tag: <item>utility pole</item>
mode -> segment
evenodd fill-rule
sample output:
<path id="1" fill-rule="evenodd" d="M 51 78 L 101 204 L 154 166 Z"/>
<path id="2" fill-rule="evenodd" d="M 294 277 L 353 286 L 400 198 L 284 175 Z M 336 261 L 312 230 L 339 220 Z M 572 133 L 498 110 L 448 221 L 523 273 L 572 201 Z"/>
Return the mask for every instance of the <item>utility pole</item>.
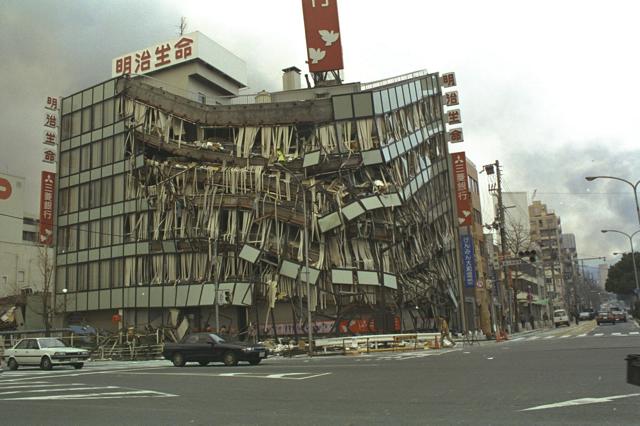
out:
<path id="1" fill-rule="evenodd" d="M 504 294 L 502 302 L 504 305 L 506 300 L 509 307 L 510 314 L 507 318 L 507 326 L 512 325 L 517 329 L 517 293 L 513 292 L 513 299 L 509 293 L 509 271 L 508 267 L 504 261 L 508 251 L 507 247 L 507 243 L 505 219 L 505 208 L 502 195 L 502 178 L 499 160 L 496 160 L 495 163 L 485 166 L 485 170 L 490 174 L 489 170 L 495 168 L 497 187 L 493 188 L 489 188 L 489 192 L 496 192 L 498 206 L 497 219 L 501 245 L 501 255 L 500 260 L 502 264 Z M 515 301 L 515 309 L 511 306 Z M 506 308 L 503 305 L 503 311 Z"/>

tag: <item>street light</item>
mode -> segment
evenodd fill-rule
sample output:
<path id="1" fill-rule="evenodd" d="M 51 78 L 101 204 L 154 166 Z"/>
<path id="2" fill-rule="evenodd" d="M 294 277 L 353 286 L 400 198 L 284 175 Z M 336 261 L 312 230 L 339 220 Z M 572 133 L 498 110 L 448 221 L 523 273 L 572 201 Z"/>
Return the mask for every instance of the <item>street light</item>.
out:
<path id="1" fill-rule="evenodd" d="M 638 199 L 637 189 L 640 184 L 640 179 L 635 184 L 630 181 L 618 177 L 606 176 L 589 176 L 584 178 L 588 181 L 592 181 L 598 179 L 611 179 L 621 181 L 629 185 L 633 188 L 637 214 L 638 220 L 639 225 L 640 223 L 640 207 Z"/>
<path id="2" fill-rule="evenodd" d="M 305 266 L 307 300 L 308 342 L 309 347 L 308 354 L 311 357 L 313 340 L 312 333 L 311 310 L 311 288 L 309 280 L 309 247 L 308 236 L 307 213 L 306 194 L 301 180 L 288 168 L 281 163 L 275 163 L 274 166 L 282 169 L 289 173 L 296 181 L 302 193 L 303 201 L 304 231 Z"/>
<path id="3" fill-rule="evenodd" d="M 632 260 L 636 291 L 636 298 L 640 300 L 640 288 L 638 280 L 638 276 L 636 266 L 635 255 L 633 243 L 633 238 L 636 234 L 640 233 L 640 230 L 637 231 L 630 235 L 624 232 L 616 230 L 601 230 L 602 233 L 612 232 L 621 234 L 627 237 L 629 240 L 631 251 Z"/>

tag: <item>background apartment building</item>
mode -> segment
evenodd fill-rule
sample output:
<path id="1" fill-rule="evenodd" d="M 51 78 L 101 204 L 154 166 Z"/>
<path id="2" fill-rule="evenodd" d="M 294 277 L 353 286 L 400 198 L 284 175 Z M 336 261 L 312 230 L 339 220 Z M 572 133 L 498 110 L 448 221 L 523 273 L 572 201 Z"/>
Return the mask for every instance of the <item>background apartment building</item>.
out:
<path id="1" fill-rule="evenodd" d="M 540 248 L 541 256 L 541 260 L 544 266 L 546 289 L 553 303 L 553 307 L 565 307 L 566 303 L 566 291 L 564 283 L 564 271 L 562 257 L 562 230 L 560 217 L 558 216 L 544 204 L 540 201 L 535 201 L 529 206 L 530 228 L 530 241 Z"/>

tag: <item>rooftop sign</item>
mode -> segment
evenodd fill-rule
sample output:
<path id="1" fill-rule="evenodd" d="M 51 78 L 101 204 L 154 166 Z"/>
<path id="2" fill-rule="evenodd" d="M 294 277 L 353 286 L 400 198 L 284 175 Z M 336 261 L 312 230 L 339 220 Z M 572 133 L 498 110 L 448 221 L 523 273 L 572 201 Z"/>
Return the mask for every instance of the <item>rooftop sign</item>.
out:
<path id="1" fill-rule="evenodd" d="M 247 79 L 245 62 L 204 35 L 196 31 L 171 40 L 161 42 L 146 48 L 117 57 L 112 60 L 112 77 L 128 74 L 147 74 L 198 58 L 242 85 L 246 86 Z"/>

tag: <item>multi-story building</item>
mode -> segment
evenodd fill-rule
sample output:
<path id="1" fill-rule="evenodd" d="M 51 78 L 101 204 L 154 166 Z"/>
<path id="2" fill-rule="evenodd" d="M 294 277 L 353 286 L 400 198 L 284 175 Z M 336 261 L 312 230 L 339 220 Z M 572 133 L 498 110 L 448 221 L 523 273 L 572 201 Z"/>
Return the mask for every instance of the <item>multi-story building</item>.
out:
<path id="1" fill-rule="evenodd" d="M 535 201 L 529 206 L 530 228 L 530 236 L 531 242 L 536 244 L 540 248 L 541 254 L 541 260 L 544 264 L 546 289 L 551 298 L 553 307 L 566 307 L 567 304 L 563 273 L 562 250 L 561 240 L 562 230 L 560 217 L 555 214 L 552 210 L 548 209 L 546 205 L 539 201 Z"/>
<path id="2" fill-rule="evenodd" d="M 476 267 L 477 282 L 475 288 L 471 289 L 464 289 L 465 295 L 465 299 L 468 307 L 465 311 L 468 319 L 468 328 L 476 330 L 482 330 L 485 335 L 491 335 L 493 330 L 491 317 L 492 307 L 492 302 L 491 291 L 488 287 L 488 283 L 489 277 L 488 272 L 487 255 L 482 214 L 482 209 L 478 181 L 478 174 L 476 166 L 470 159 L 466 158 L 469 191 L 471 195 L 471 202 L 473 221 L 472 220 L 471 233 L 473 239 Z"/>
<path id="3" fill-rule="evenodd" d="M 45 249 L 38 245 L 38 220 L 36 215 L 25 212 L 24 194 L 25 178 L 0 173 L 0 297 L 27 295 L 36 292 L 42 291 L 44 280 L 41 266 L 46 254 Z"/>
<path id="4" fill-rule="evenodd" d="M 424 71 L 373 83 L 324 84 L 301 90 L 297 68 L 285 68 L 287 91 L 236 96 L 246 84 L 246 67 L 241 60 L 198 32 L 161 45 L 166 56 L 151 59 L 151 65 L 138 63 L 152 48 L 113 60 L 114 78 L 63 98 L 58 191 L 56 301 L 69 315 L 112 330 L 112 317 L 123 326 L 161 325 L 186 321 L 194 329 L 214 324 L 218 304 L 220 324 L 239 331 L 252 321 L 262 333 L 297 334 L 309 308 L 313 312 L 316 332 L 367 331 L 423 327 L 439 315 L 448 316 L 455 327 L 460 315 L 461 290 L 450 169 L 439 74 Z M 157 59 L 177 61 L 156 67 Z M 146 71 L 146 76 L 127 75 Z"/>

